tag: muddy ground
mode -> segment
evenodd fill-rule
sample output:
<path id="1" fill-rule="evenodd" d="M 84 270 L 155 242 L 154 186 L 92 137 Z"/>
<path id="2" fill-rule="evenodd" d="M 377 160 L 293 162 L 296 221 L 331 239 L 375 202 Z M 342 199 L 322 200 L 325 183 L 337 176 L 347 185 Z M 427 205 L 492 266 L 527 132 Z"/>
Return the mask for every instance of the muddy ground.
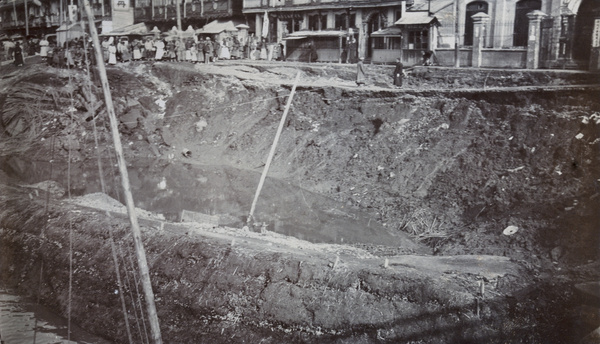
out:
<path id="1" fill-rule="evenodd" d="M 411 70 L 402 90 L 391 87 L 391 66 L 368 66 L 369 84 L 362 88 L 353 85 L 354 66 L 255 62 L 223 62 L 216 65 L 133 64 L 110 68 L 108 72 L 133 185 L 144 191 L 134 195 L 139 206 L 158 215 L 142 222 L 164 341 L 173 343 L 192 342 L 328 342 L 351 343 L 388 342 L 445 343 L 488 342 L 573 343 L 600 325 L 590 314 L 597 314 L 598 304 L 578 292 L 574 284 L 598 280 L 600 177 L 600 96 L 598 75 L 575 72 L 418 68 Z M 73 234 L 74 278 L 72 305 L 75 322 L 115 342 L 127 342 L 111 254 L 111 228 L 124 276 L 129 276 L 127 306 L 135 343 L 143 341 L 143 325 L 137 314 L 127 218 L 107 206 L 121 198 L 107 122 L 94 74 L 90 86 L 83 71 L 58 70 L 37 64 L 23 69 L 4 67 L 0 98 L 3 125 L 2 152 L 1 273 L 12 285 L 67 314 L 69 234 Z M 297 72 L 302 73 L 270 172 L 270 184 L 256 213 L 257 227 L 240 230 Z M 219 218 L 220 225 L 178 224 L 181 208 L 207 196 L 192 210 Z M 105 190 L 113 198 L 89 197 L 103 188 L 93 172 L 97 159 L 94 125 L 104 166 Z M 209 172 L 194 169 L 214 165 L 244 171 L 251 177 L 219 171 L 221 183 L 210 187 Z M 515 235 L 502 234 L 509 225 L 517 228 Z M 274 232 L 292 234 L 312 242 L 282 236 Z M 203 197 L 183 191 L 203 190 Z"/>

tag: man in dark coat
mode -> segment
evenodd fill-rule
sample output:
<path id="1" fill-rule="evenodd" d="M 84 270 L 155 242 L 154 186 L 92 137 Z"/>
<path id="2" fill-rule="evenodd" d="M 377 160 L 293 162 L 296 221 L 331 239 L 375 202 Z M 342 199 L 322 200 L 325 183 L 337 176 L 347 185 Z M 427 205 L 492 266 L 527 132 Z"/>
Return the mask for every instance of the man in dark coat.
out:
<path id="1" fill-rule="evenodd" d="M 23 53 L 23 51 L 21 47 L 19 42 L 16 42 L 15 47 L 13 51 L 14 57 L 14 64 L 17 66 L 23 66 L 24 62 Z"/>
<path id="2" fill-rule="evenodd" d="M 401 87 L 403 82 L 403 65 L 401 62 L 400 58 L 397 58 L 396 61 L 393 77 L 393 82 L 395 87 Z"/>

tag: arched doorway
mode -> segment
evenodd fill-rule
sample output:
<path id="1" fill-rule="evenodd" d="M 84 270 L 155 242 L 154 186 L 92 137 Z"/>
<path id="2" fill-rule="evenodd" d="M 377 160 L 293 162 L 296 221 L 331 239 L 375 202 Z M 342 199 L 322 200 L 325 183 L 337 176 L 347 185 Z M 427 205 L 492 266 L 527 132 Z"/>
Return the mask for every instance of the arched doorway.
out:
<path id="1" fill-rule="evenodd" d="M 582 0 L 576 15 L 573 42 L 572 58 L 577 61 L 581 61 L 586 65 L 590 58 L 592 35 L 594 27 L 594 21 L 596 18 L 600 18 L 600 2 L 596 0 Z"/>
<path id="2" fill-rule="evenodd" d="M 378 11 L 377 11 L 370 14 L 367 21 L 367 25 L 365 35 L 366 33 L 367 40 L 366 58 L 371 58 L 373 49 L 374 41 L 371 37 L 371 33 L 372 33 L 380 29 L 385 28 L 386 24 L 384 15 Z"/>
<path id="3" fill-rule="evenodd" d="M 467 4 L 465 15 L 466 15 L 465 20 L 464 43 L 465 46 L 473 46 L 473 35 L 474 25 L 473 20 L 471 17 L 476 14 L 482 12 L 488 14 L 488 3 L 484 1 L 475 1 Z"/>
<path id="4" fill-rule="evenodd" d="M 527 38 L 529 24 L 529 20 L 527 14 L 535 10 L 541 10 L 541 0 L 521 0 L 516 3 L 515 14 L 513 37 L 513 46 L 527 46 L 528 36 Z"/>

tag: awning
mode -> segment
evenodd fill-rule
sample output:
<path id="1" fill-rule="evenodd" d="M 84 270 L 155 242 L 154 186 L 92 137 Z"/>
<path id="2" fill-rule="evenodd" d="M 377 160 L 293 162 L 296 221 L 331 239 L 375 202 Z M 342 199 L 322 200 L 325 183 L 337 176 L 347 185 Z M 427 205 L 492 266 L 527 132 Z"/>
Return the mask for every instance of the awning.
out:
<path id="1" fill-rule="evenodd" d="M 78 23 L 75 23 L 71 24 L 64 24 L 60 26 L 60 27 L 56 29 L 57 32 L 72 31 L 83 31 L 80 24 Z"/>
<path id="2" fill-rule="evenodd" d="M 430 16 L 428 12 L 424 11 L 425 12 L 405 12 L 403 16 L 399 20 L 395 22 L 395 25 L 425 25 L 434 23 L 438 25 L 440 24 L 435 16 Z"/>
<path id="3" fill-rule="evenodd" d="M 390 27 L 382 29 L 381 29 L 372 33 L 371 36 L 374 37 L 402 37 L 402 29 L 398 27 Z"/>
<path id="4" fill-rule="evenodd" d="M 130 25 L 123 27 L 119 28 L 107 33 L 100 34 L 100 36 L 119 36 L 140 35 L 144 35 L 151 34 L 146 27 L 145 23 L 139 23 L 137 24 Z"/>
<path id="5" fill-rule="evenodd" d="M 348 31 L 343 30 L 330 30 L 312 31 L 304 30 L 302 31 L 297 31 L 292 33 L 288 35 L 285 39 L 298 39 L 312 37 L 345 37 L 348 35 Z"/>
<path id="6" fill-rule="evenodd" d="M 234 32 L 238 31 L 238 27 L 237 29 L 235 25 L 244 24 L 240 22 L 235 22 L 232 20 L 217 19 L 205 25 L 203 28 L 196 30 L 196 34 L 217 34 L 226 31 L 230 31 Z"/>

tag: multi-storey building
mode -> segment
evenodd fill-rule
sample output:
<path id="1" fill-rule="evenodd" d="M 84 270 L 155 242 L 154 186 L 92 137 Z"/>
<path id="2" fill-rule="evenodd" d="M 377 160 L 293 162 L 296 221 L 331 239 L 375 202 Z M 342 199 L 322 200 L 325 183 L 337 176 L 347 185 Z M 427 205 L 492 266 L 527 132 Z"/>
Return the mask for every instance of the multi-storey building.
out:
<path id="1" fill-rule="evenodd" d="M 455 38 L 458 38 L 459 54 L 461 65 L 469 66 L 555 68 L 566 68 L 597 69 L 600 52 L 600 1 L 596 0 L 410 0 L 404 1 L 384 0 L 373 1 L 355 0 L 244 0 L 243 13 L 254 17 L 256 33 L 269 42 L 285 41 L 291 58 L 300 58 L 298 50 L 306 52 L 312 44 L 319 47 L 319 60 L 324 61 L 342 60 L 336 55 L 345 50 L 346 38 L 356 36 L 358 43 L 358 54 L 376 62 L 389 62 L 394 55 L 405 57 L 412 62 L 416 60 L 417 50 L 434 50 L 440 63 L 454 65 Z M 268 25 L 264 28 L 265 17 Z"/>
<path id="2" fill-rule="evenodd" d="M 243 18 L 242 11 L 242 0 L 179 0 L 180 6 L 180 14 L 182 22 L 183 29 L 191 25 L 195 28 L 200 28 L 212 20 L 222 18 Z M 176 0 L 136 0 L 134 10 L 135 23 L 144 22 L 150 26 L 156 26 L 162 30 L 167 30 L 174 26 L 177 22 L 177 13 Z"/>
<path id="3" fill-rule="evenodd" d="M 44 34 L 55 33 L 59 26 L 77 20 L 78 16 L 77 11 L 77 1 L 73 2 L 64 0 L 63 1 L 57 0 L 0 0 L 0 29 L 8 35 L 18 35 L 23 36 L 27 35 L 38 36 Z M 110 19 L 111 15 L 111 5 L 110 1 L 104 0 L 94 0 L 92 6 L 96 20 Z"/>
<path id="4" fill-rule="evenodd" d="M 243 0 L 243 13 L 254 18 L 248 18 L 254 21 L 256 33 L 268 42 L 275 42 L 286 41 L 288 59 L 302 59 L 312 46 L 316 46 L 320 61 L 338 61 L 342 59 L 340 52 L 347 50 L 350 44 L 350 49 L 354 49 L 352 38 L 356 40 L 356 53 L 360 56 L 371 57 L 372 52 L 370 48 L 373 44 L 371 33 L 391 25 L 400 18 L 404 1 L 394 0 L 380 0 L 376 1 L 360 0 Z M 268 25 L 264 25 L 266 17 Z"/>

